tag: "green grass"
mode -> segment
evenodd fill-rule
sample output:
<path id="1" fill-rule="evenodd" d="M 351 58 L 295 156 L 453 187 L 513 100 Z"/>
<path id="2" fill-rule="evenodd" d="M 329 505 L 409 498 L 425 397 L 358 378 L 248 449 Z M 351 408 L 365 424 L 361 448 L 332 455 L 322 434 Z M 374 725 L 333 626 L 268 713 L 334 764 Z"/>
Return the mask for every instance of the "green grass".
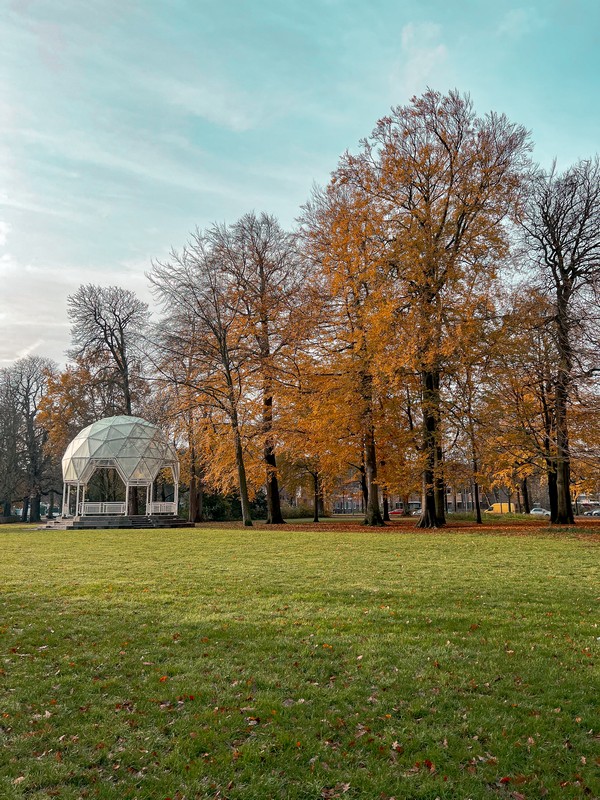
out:
<path id="1" fill-rule="evenodd" d="M 253 798 L 429 798 L 598 798 L 600 738 L 598 660 L 600 647 L 598 617 L 600 545 L 593 535 L 539 533 L 523 536 L 447 533 L 200 529 L 177 531 L 37 531 L 20 525 L 0 529 L 0 796 L 3 800 L 57 798 L 153 799 Z"/>

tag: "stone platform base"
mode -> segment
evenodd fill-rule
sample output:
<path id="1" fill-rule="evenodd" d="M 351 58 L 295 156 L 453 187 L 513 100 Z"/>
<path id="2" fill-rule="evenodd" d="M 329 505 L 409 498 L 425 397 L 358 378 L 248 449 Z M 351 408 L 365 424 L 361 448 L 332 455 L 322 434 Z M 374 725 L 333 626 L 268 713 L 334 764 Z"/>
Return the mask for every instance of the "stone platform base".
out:
<path id="1" fill-rule="evenodd" d="M 183 528 L 194 527 L 194 524 L 182 518 L 170 515 L 159 515 L 145 516 L 141 515 L 119 516 L 112 517 L 103 515 L 77 517 L 66 523 L 66 529 L 82 530 L 97 529 L 123 529 L 174 528 Z"/>

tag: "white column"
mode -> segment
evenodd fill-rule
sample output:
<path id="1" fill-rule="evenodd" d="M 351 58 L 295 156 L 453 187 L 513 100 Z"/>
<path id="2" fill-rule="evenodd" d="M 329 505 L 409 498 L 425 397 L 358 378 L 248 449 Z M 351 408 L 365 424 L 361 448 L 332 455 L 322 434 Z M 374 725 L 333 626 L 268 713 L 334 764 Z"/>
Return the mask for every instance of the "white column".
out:
<path id="1" fill-rule="evenodd" d="M 174 494 L 175 512 L 176 516 L 178 513 L 178 503 L 179 489 L 179 485 L 177 481 L 176 480 L 174 487 Z"/>
<path id="2" fill-rule="evenodd" d="M 65 482 L 63 485 L 63 489 L 62 510 L 62 515 L 63 519 L 65 517 L 67 513 L 66 508 L 66 501 L 67 485 Z"/>
<path id="3" fill-rule="evenodd" d="M 77 485 L 76 494 L 76 501 L 75 516 L 79 516 L 79 509 L 80 489 L 80 484 L 78 481 Z"/>
<path id="4" fill-rule="evenodd" d="M 128 515 L 129 495 L 129 484 L 127 481 L 126 485 L 125 500 L 125 515 Z"/>
<path id="5" fill-rule="evenodd" d="M 83 485 L 82 490 L 82 497 L 81 501 L 82 507 L 82 513 L 84 513 L 85 495 L 86 487 L 87 486 Z"/>
<path id="6" fill-rule="evenodd" d="M 150 494 L 151 486 L 149 483 L 146 487 L 146 515 L 150 515 Z"/>
<path id="7" fill-rule="evenodd" d="M 70 501 L 71 485 L 69 484 L 67 488 L 67 516 L 70 512 Z"/>

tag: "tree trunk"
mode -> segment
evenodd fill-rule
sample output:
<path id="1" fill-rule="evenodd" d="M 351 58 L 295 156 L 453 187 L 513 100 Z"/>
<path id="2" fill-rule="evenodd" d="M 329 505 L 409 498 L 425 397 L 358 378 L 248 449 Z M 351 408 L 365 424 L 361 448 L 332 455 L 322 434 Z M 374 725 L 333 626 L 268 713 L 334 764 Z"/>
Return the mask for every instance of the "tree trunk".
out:
<path id="1" fill-rule="evenodd" d="M 197 477 L 193 472 L 190 476 L 189 493 L 189 500 L 188 521 L 194 523 L 202 521 L 202 491 Z"/>
<path id="2" fill-rule="evenodd" d="M 266 480 L 267 524 L 284 524 L 281 508 L 277 474 L 276 458 L 272 435 L 273 423 L 273 398 L 270 388 L 270 380 L 266 379 L 263 397 L 263 430 L 265 438 L 264 451 L 264 458 L 266 466 Z"/>
<path id="3" fill-rule="evenodd" d="M 422 432 L 423 436 L 422 445 L 423 462 L 422 483 L 422 512 L 417 527 L 422 528 L 438 528 L 438 516 L 436 512 L 436 465 L 438 454 L 438 421 L 439 399 L 439 375 L 435 371 L 426 370 L 421 373 L 423 414 L 422 415 Z"/>
<path id="4" fill-rule="evenodd" d="M 362 498 L 362 502 L 361 511 L 364 512 L 368 505 L 368 490 L 366 478 L 366 472 L 364 462 L 360 469 L 360 475 Z"/>
<path id="5" fill-rule="evenodd" d="M 567 422 L 567 413 L 568 391 L 566 385 L 567 381 L 565 377 L 561 378 L 559 373 L 556 389 L 556 437 L 557 447 L 556 470 L 556 518 L 551 521 L 557 524 L 575 524 L 570 491 L 570 455 Z"/>
<path id="6" fill-rule="evenodd" d="M 530 512 L 530 504 L 527 479 L 525 476 L 522 481 L 522 489 L 523 503 L 524 513 L 529 514 Z"/>
<path id="7" fill-rule="evenodd" d="M 3 516 L 8 517 L 11 515 L 11 502 L 9 501 L 4 501 L 3 506 Z"/>
<path id="8" fill-rule="evenodd" d="M 389 507 L 389 500 L 388 495 L 386 490 L 383 490 L 383 522 L 390 522 Z"/>
<path id="9" fill-rule="evenodd" d="M 38 491 L 30 497 L 30 515 L 29 522 L 41 522 L 41 512 L 40 508 L 41 502 L 41 497 Z"/>
<path id="10" fill-rule="evenodd" d="M 548 489 L 551 518 L 551 522 L 557 522 L 557 517 L 558 504 L 557 499 L 557 487 L 556 464 L 552 459 L 546 459 L 547 471 Z"/>
<path id="11" fill-rule="evenodd" d="M 269 443 L 265 448 L 264 457 L 267 468 L 266 490 L 267 512 L 267 524 L 286 524 L 282 515 L 277 474 L 276 459 L 274 449 Z"/>
<path id="12" fill-rule="evenodd" d="M 237 414 L 236 417 L 236 423 L 232 423 L 234 436 L 236 463 L 238 475 L 238 484 L 239 488 L 243 522 L 244 526 L 252 526 L 246 474 L 240 433 L 237 424 Z"/>
<path id="13" fill-rule="evenodd" d="M 230 423 L 234 440 L 234 448 L 238 478 L 238 487 L 239 491 L 243 522 L 244 526 L 252 526 L 247 481 L 239 422 L 234 384 L 229 365 L 229 356 L 227 348 L 224 346 L 223 350 L 222 361 L 225 371 L 228 389 L 229 411 Z"/>
<path id="14" fill-rule="evenodd" d="M 373 428 L 371 426 L 367 431 L 365 446 L 365 473 L 367 493 L 366 512 L 364 522 L 365 525 L 374 526 L 383 526 L 384 524 L 380 509 L 379 503 L 377 477 L 377 463 Z"/>
<path id="15" fill-rule="evenodd" d="M 570 455 L 568 425 L 567 418 L 573 358 L 570 333 L 569 306 L 571 295 L 571 286 L 563 285 L 557 296 L 557 310 L 556 317 L 558 353 L 559 353 L 555 392 L 556 458 L 556 490 L 557 498 L 556 517 L 551 519 L 553 523 L 562 524 L 575 524 L 570 491 Z"/>
<path id="16" fill-rule="evenodd" d="M 479 493 L 479 485 L 477 481 L 478 480 L 474 480 L 473 485 L 474 500 L 475 504 L 476 516 L 476 520 L 477 524 L 482 524 L 482 520 L 480 500 Z M 474 474 L 477 474 L 477 465 L 474 459 L 473 466 L 473 470 Z"/>
<path id="17" fill-rule="evenodd" d="M 314 507 L 313 522 L 318 523 L 319 521 L 320 490 L 319 474 L 315 470 L 312 474 L 314 485 Z"/>
<path id="18" fill-rule="evenodd" d="M 23 522 L 27 522 L 28 520 L 29 508 L 29 497 L 25 497 L 24 499 L 23 497 L 23 505 L 22 514 L 21 518 Z"/>
<path id="19" fill-rule="evenodd" d="M 363 524 L 371 526 L 383 526 L 384 522 L 380 510 L 377 478 L 378 474 L 378 468 L 375 443 L 373 411 L 373 377 L 368 371 L 362 370 L 360 380 L 361 398 L 364 404 L 363 408 L 362 421 L 364 441 L 364 470 L 366 486 L 365 508 L 365 518 Z M 366 358 L 364 352 L 362 357 Z"/>

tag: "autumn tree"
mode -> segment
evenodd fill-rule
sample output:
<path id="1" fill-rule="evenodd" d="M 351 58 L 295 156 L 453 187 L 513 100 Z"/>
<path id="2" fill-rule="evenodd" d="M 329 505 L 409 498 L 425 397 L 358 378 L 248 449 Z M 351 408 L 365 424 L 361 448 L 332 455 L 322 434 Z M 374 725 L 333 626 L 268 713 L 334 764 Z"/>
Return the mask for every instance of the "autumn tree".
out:
<path id="1" fill-rule="evenodd" d="M 552 523 L 572 524 L 574 520 L 570 489 L 571 457 L 569 439 L 569 407 L 579 382 L 588 379 L 600 370 L 594 326 L 589 326 L 589 306 L 596 307 L 600 290 L 600 159 L 596 158 L 579 162 L 560 175 L 554 166 L 548 173 L 538 169 L 532 176 L 528 200 L 522 220 L 530 260 L 551 303 L 547 324 L 553 335 L 557 356 L 553 375 L 555 442 L 556 506 L 552 511 Z M 589 347 L 590 337 L 595 346 Z"/>
<path id="2" fill-rule="evenodd" d="M 502 115 L 476 116 L 469 98 L 453 91 L 446 95 L 430 90 L 407 105 L 393 108 L 389 116 L 382 118 L 358 155 L 346 154 L 337 172 L 339 179 L 369 195 L 378 217 L 384 221 L 383 233 L 389 242 L 387 260 L 396 284 L 390 284 L 398 301 L 395 314 L 401 360 L 410 360 L 421 381 L 421 443 L 423 467 L 423 492 L 421 528 L 444 524 L 442 452 L 442 378 L 447 373 L 449 358 L 460 344 L 457 325 L 451 324 L 462 315 L 461 302 L 466 284 L 475 287 L 494 271 L 496 263 L 505 256 L 508 246 L 505 222 L 518 200 L 528 148 L 528 135 L 523 127 L 512 124 Z"/>
<path id="3" fill-rule="evenodd" d="M 347 466 L 359 471 L 363 479 L 366 496 L 365 524 L 378 526 L 383 524 L 379 496 L 378 461 L 376 435 L 377 400 L 376 357 L 383 341 L 376 307 L 384 292 L 380 267 L 384 246 L 376 208 L 362 189 L 345 183 L 335 176 L 328 187 L 314 190 L 310 201 L 305 205 L 301 219 L 303 241 L 306 253 L 318 269 L 316 280 L 319 291 L 320 318 L 319 333 L 309 345 L 314 365 L 312 386 L 317 405 L 314 425 L 321 427 L 324 440 L 323 453 L 340 453 L 341 446 Z"/>
<path id="4" fill-rule="evenodd" d="M 490 486 L 509 483 L 521 492 L 526 513 L 530 507 L 528 481 L 531 477 L 545 473 L 551 510 L 556 508 L 556 475 L 553 444 L 555 437 L 553 366 L 556 360 L 555 344 L 545 322 L 551 308 L 546 298 L 531 288 L 527 293 L 520 289 L 508 297 L 503 309 L 501 324 L 497 333 L 498 341 L 491 359 L 487 362 L 482 401 L 478 416 L 484 420 L 484 430 L 480 442 L 482 469 Z"/>

